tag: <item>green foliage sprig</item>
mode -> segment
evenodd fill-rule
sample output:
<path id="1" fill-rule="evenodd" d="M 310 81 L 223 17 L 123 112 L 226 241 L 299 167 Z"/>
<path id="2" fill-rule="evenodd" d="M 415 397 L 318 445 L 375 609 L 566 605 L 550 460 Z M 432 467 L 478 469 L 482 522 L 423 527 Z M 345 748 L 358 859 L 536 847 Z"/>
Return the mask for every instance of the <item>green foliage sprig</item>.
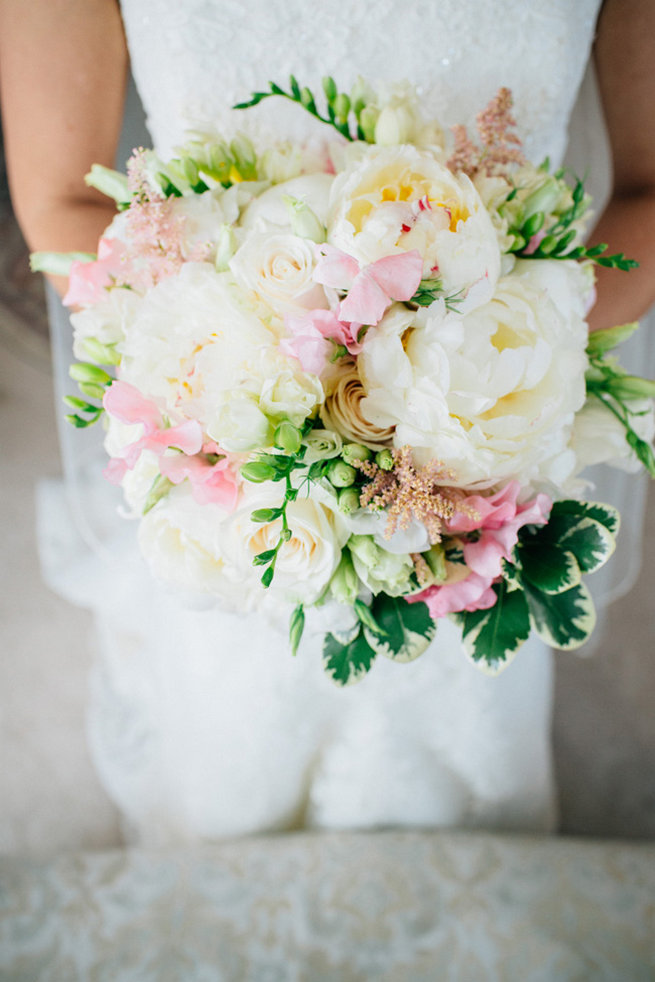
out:
<path id="1" fill-rule="evenodd" d="M 269 82 L 269 90 L 254 92 L 250 99 L 232 106 L 237 110 L 250 108 L 273 96 L 280 96 L 296 103 L 321 122 L 333 127 L 341 136 L 350 141 L 362 140 L 368 142 L 374 142 L 374 121 L 366 111 L 367 107 L 365 99 L 361 98 L 352 99 L 347 93 L 339 91 L 333 78 L 329 76 L 324 77 L 322 84 L 326 105 L 325 113 L 319 111 L 315 95 L 309 87 L 300 85 L 295 76 L 291 75 L 289 79 L 289 87 L 287 91 L 275 82 Z"/>

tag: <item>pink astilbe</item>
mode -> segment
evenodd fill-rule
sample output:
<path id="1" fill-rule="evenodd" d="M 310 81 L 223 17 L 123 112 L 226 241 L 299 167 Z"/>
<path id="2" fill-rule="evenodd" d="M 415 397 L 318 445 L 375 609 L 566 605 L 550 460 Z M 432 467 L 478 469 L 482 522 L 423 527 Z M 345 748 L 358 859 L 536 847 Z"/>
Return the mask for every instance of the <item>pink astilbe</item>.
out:
<path id="1" fill-rule="evenodd" d="M 523 165 L 526 161 L 521 149 L 521 140 L 514 130 L 517 124 L 511 112 L 513 101 L 511 91 L 503 86 L 476 119 L 481 146 L 477 147 L 470 138 L 465 127 L 461 125 L 452 127 L 454 138 L 454 150 L 446 165 L 455 173 L 463 173 L 473 178 L 480 172 L 490 175 L 506 172 L 511 164 Z"/>
<path id="2" fill-rule="evenodd" d="M 452 519 L 460 508 L 466 507 L 465 493 L 460 489 L 450 487 L 445 483 L 454 476 L 440 461 L 432 461 L 421 467 L 416 467 L 412 460 L 411 447 L 390 450 L 394 462 L 392 470 L 384 470 L 372 461 L 357 462 L 356 466 L 371 480 L 363 488 L 360 498 L 360 506 L 375 511 L 387 508 L 388 520 L 384 536 L 390 538 L 397 529 L 406 530 L 414 519 L 424 524 L 432 544 L 439 542 L 447 522 Z"/>

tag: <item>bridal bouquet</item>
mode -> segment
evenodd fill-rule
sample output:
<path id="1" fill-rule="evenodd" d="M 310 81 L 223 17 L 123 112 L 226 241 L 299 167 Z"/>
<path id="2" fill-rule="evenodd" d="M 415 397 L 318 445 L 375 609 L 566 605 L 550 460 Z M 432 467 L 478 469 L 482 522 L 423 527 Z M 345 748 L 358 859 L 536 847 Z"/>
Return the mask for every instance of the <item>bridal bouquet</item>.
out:
<path id="1" fill-rule="evenodd" d="M 290 605 L 292 650 L 299 646 L 308 607 L 325 606 L 333 628 L 324 637 L 324 668 L 341 685 L 361 678 L 378 654 L 407 662 L 424 651 L 443 616 L 459 622 L 466 653 L 487 672 L 506 665 L 532 629 L 554 647 L 582 645 L 594 626 L 593 604 L 581 576 L 601 567 L 613 550 L 619 515 L 608 505 L 584 500 L 583 467 L 604 460 L 654 471 L 652 383 L 628 375 L 608 352 L 637 327 L 629 324 L 589 336 L 585 317 L 594 299 L 594 263 L 629 269 L 632 261 L 582 244 L 583 218 L 589 203 L 582 184 L 524 160 L 514 129 L 510 93 L 503 89 L 479 116 L 477 137 L 456 126 L 449 148 L 438 122 L 423 120 L 415 93 L 406 85 L 375 92 L 363 81 L 348 96 L 325 78 L 322 112 L 313 93 L 291 79 L 288 91 L 274 84 L 235 110 L 275 97 L 290 99 L 335 130 L 332 143 L 257 147 L 241 136 L 228 143 L 205 133 L 192 134 L 175 159 L 165 162 L 150 151 L 135 151 L 125 177 L 95 166 L 87 181 L 114 197 L 120 211 L 93 255 L 67 258 L 77 359 L 71 370 L 82 397 L 68 397 L 72 422 L 82 427 L 104 416 L 109 480 L 121 484 L 131 514 L 138 518 L 140 547 L 154 574 L 178 588 L 204 592 L 237 609 Z M 50 256 L 41 257 L 40 267 L 61 272 Z"/>

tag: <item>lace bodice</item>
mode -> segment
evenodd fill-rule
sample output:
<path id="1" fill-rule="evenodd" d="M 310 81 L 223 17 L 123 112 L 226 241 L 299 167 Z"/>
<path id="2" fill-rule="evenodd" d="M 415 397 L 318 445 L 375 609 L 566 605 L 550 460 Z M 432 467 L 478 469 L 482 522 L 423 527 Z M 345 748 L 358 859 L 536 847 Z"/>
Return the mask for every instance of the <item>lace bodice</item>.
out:
<path id="1" fill-rule="evenodd" d="M 272 79 L 283 83 L 291 72 L 317 91 L 323 74 L 331 74 L 346 91 L 359 73 L 372 82 L 407 79 L 419 86 L 424 106 L 447 126 L 457 122 L 469 123 L 503 84 L 514 91 L 518 124 L 529 159 L 560 161 L 566 143 L 568 119 L 589 54 L 601 0 L 438 0 L 397 4 L 397 0 L 252 0 L 121 0 L 135 79 L 142 96 L 155 146 L 166 155 L 181 141 L 185 128 L 210 126 L 223 132 L 269 130 L 273 123 L 279 136 L 304 137 L 314 123 L 306 113 L 281 99 L 267 102 L 244 114 L 230 114 L 229 107 Z"/>

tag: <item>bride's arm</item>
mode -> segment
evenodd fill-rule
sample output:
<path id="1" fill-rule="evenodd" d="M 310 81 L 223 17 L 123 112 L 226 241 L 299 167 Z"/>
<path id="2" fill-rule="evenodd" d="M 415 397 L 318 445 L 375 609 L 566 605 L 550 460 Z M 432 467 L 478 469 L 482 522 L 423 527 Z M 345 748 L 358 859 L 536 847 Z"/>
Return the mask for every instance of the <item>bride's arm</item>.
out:
<path id="1" fill-rule="evenodd" d="M 613 183 L 612 196 L 593 233 L 591 241 L 607 242 L 611 253 L 622 252 L 640 262 L 640 269 L 628 273 L 598 268 L 598 301 L 590 317 L 592 329 L 630 321 L 642 316 L 655 301 L 655 101 L 655 2 L 651 0 L 605 0 L 599 20 L 595 57 L 601 96 L 612 149 Z"/>
<path id="2" fill-rule="evenodd" d="M 118 0 L 0 0 L 0 90 L 6 159 L 15 212 L 31 250 L 96 251 L 98 239 L 116 210 L 108 199 L 84 185 L 83 178 L 95 161 L 112 167 L 121 126 L 127 68 L 127 56 Z"/>

